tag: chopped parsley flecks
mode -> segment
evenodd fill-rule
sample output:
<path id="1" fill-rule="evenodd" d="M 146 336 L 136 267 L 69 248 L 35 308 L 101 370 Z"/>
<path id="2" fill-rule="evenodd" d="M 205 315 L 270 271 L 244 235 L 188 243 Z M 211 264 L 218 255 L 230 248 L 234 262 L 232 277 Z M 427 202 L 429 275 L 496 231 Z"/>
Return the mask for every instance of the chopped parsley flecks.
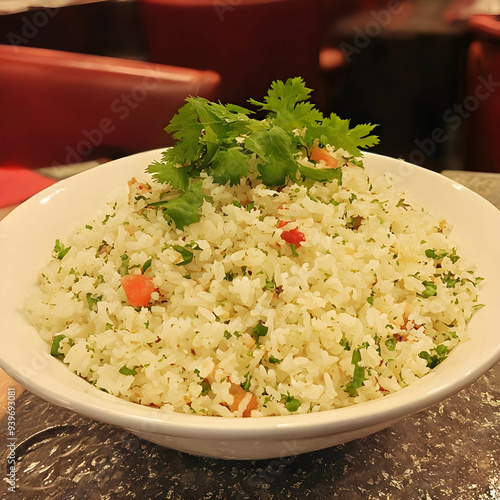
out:
<path id="1" fill-rule="evenodd" d="M 281 402 L 283 402 L 284 403 L 286 408 L 289 412 L 296 412 L 301 405 L 301 402 L 296 398 L 292 396 L 291 396 L 288 391 L 287 394 L 281 394 Z"/>
<path id="2" fill-rule="evenodd" d="M 361 357 L 360 348 L 358 348 L 353 350 L 351 361 L 354 366 L 354 370 L 352 380 L 345 385 L 345 389 L 352 398 L 356 395 L 357 391 L 362 385 L 365 378 L 365 368 L 359 364 L 362 358 Z"/>
<path id="3" fill-rule="evenodd" d="M 54 337 L 51 345 L 50 354 L 55 357 L 62 358 L 63 356 L 59 351 L 61 341 L 67 337 L 63 334 L 61 334 Z"/>
<path id="4" fill-rule="evenodd" d="M 427 361 L 427 367 L 432 368 L 436 367 L 440 363 L 447 357 L 448 353 L 448 349 L 446 345 L 440 344 L 434 349 L 429 352 L 423 351 L 419 353 L 419 357 Z"/>
<path id="5" fill-rule="evenodd" d="M 53 250 L 57 259 L 61 260 L 64 258 L 71 248 L 71 246 L 67 247 L 62 243 L 57 238 Z"/>
<path id="6" fill-rule="evenodd" d="M 255 340 L 258 345 L 260 342 L 260 337 L 265 336 L 268 332 L 268 327 L 266 326 L 261 322 L 258 323 L 258 324 L 251 329 L 251 334 L 252 336 Z"/>
<path id="7" fill-rule="evenodd" d="M 134 376 L 137 374 L 137 370 L 134 368 L 129 368 L 125 365 L 119 369 L 119 373 L 123 375 L 129 376 L 130 375 Z"/>

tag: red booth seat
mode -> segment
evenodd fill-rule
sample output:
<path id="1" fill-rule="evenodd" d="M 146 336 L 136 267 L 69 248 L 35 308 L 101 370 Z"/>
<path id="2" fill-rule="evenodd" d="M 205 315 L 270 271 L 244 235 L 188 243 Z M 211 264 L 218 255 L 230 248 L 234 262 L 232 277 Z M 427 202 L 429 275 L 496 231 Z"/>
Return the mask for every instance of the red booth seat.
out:
<path id="1" fill-rule="evenodd" d="M 212 100 L 219 98 L 220 76 L 212 71 L 201 71 L 145 62 L 27 47 L 0 45 L 0 165 L 16 165 L 33 168 L 82 162 L 103 157 L 115 158 L 146 150 L 171 145 L 173 141 L 164 129 L 187 96 L 199 95 Z"/>

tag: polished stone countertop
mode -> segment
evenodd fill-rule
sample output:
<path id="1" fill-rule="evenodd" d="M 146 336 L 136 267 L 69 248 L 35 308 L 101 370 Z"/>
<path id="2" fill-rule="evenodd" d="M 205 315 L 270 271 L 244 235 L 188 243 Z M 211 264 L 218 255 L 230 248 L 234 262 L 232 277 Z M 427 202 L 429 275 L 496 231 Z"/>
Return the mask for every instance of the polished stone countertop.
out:
<path id="1" fill-rule="evenodd" d="M 399 421 L 388 428 L 368 437 L 316 452 L 280 459 L 252 461 L 226 461 L 192 456 L 155 445 L 118 428 L 96 422 L 48 403 L 20 388 L 16 388 L 16 471 L 17 495 L 9 494 L 5 476 L 0 483 L 0 498 L 45 499 L 280 499 L 330 498 L 345 499 L 488 500 L 500 498 L 500 362 L 467 388 L 435 406 Z M 447 171 L 442 173 L 479 193 L 500 208 L 500 174 L 484 174 L 456 171 Z M 7 443 L 7 415 L 0 413 L 0 442 Z M 2 445 L 0 453 L 3 475 L 9 451 Z"/>

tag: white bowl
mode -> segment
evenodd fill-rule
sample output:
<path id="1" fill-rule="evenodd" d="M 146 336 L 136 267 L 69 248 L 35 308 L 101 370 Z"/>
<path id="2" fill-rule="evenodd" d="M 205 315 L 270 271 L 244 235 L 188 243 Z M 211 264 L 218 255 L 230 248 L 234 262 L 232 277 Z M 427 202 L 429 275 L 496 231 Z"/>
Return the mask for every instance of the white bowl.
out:
<path id="1" fill-rule="evenodd" d="M 261 459 L 282 457 L 322 449 L 368 435 L 389 426 L 399 419 L 419 411 L 441 401 L 469 385 L 500 360 L 500 339 L 497 310 L 500 298 L 500 211 L 481 197 L 463 186 L 431 171 L 394 159 L 367 153 L 364 164 L 371 176 L 386 172 L 393 174 L 395 186 L 403 186 L 413 200 L 452 223 L 461 255 L 477 263 L 477 274 L 485 278 L 479 301 L 486 305 L 473 318 L 469 326 L 471 340 L 456 347 L 447 359 L 419 381 L 398 392 L 373 401 L 345 408 L 311 414 L 241 419 L 165 413 L 160 410 L 142 406 L 116 398 L 97 389 L 71 372 L 62 362 L 50 356 L 47 346 L 33 327 L 29 325 L 20 310 L 24 298 L 35 285 L 37 273 L 49 258 L 56 237 L 62 239 L 75 227 L 86 223 L 106 201 L 115 187 L 126 183 L 131 176 L 144 170 L 151 161 L 161 157 L 159 149 L 117 160 L 62 181 L 29 199 L 0 222 L 0 315 L 2 326 L 0 334 L 0 366 L 13 378 L 33 393 L 53 403 L 91 418 L 122 427 L 143 438 L 168 447 L 193 454 L 229 459 Z"/>

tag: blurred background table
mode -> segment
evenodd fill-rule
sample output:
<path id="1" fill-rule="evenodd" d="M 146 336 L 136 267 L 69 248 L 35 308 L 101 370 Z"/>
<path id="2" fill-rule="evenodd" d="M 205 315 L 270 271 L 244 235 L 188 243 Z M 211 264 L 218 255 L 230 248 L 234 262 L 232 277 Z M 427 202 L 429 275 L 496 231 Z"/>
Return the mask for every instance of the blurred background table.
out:
<path id="1" fill-rule="evenodd" d="M 120 498 L 189 500 L 208 499 L 276 499 L 333 498 L 351 500 L 399 499 L 412 500 L 488 500 L 500 498 L 500 362 L 469 387 L 445 401 L 419 413 L 401 420 L 390 427 L 371 436 L 317 452 L 279 459 L 252 461 L 227 461 L 192 456 L 157 446 L 115 427 L 90 420 L 46 402 L 24 390 L 0 370 L 0 443 L 7 443 L 7 390 L 14 388 L 16 393 L 16 463 L 17 499 L 115 499 Z M 488 199 L 500 209 L 500 174 L 444 170 L 444 175 L 465 185 Z M 0 498 L 9 498 L 4 474 L 0 483 Z M 7 463 L 8 449 L 0 449 L 0 463 Z"/>

